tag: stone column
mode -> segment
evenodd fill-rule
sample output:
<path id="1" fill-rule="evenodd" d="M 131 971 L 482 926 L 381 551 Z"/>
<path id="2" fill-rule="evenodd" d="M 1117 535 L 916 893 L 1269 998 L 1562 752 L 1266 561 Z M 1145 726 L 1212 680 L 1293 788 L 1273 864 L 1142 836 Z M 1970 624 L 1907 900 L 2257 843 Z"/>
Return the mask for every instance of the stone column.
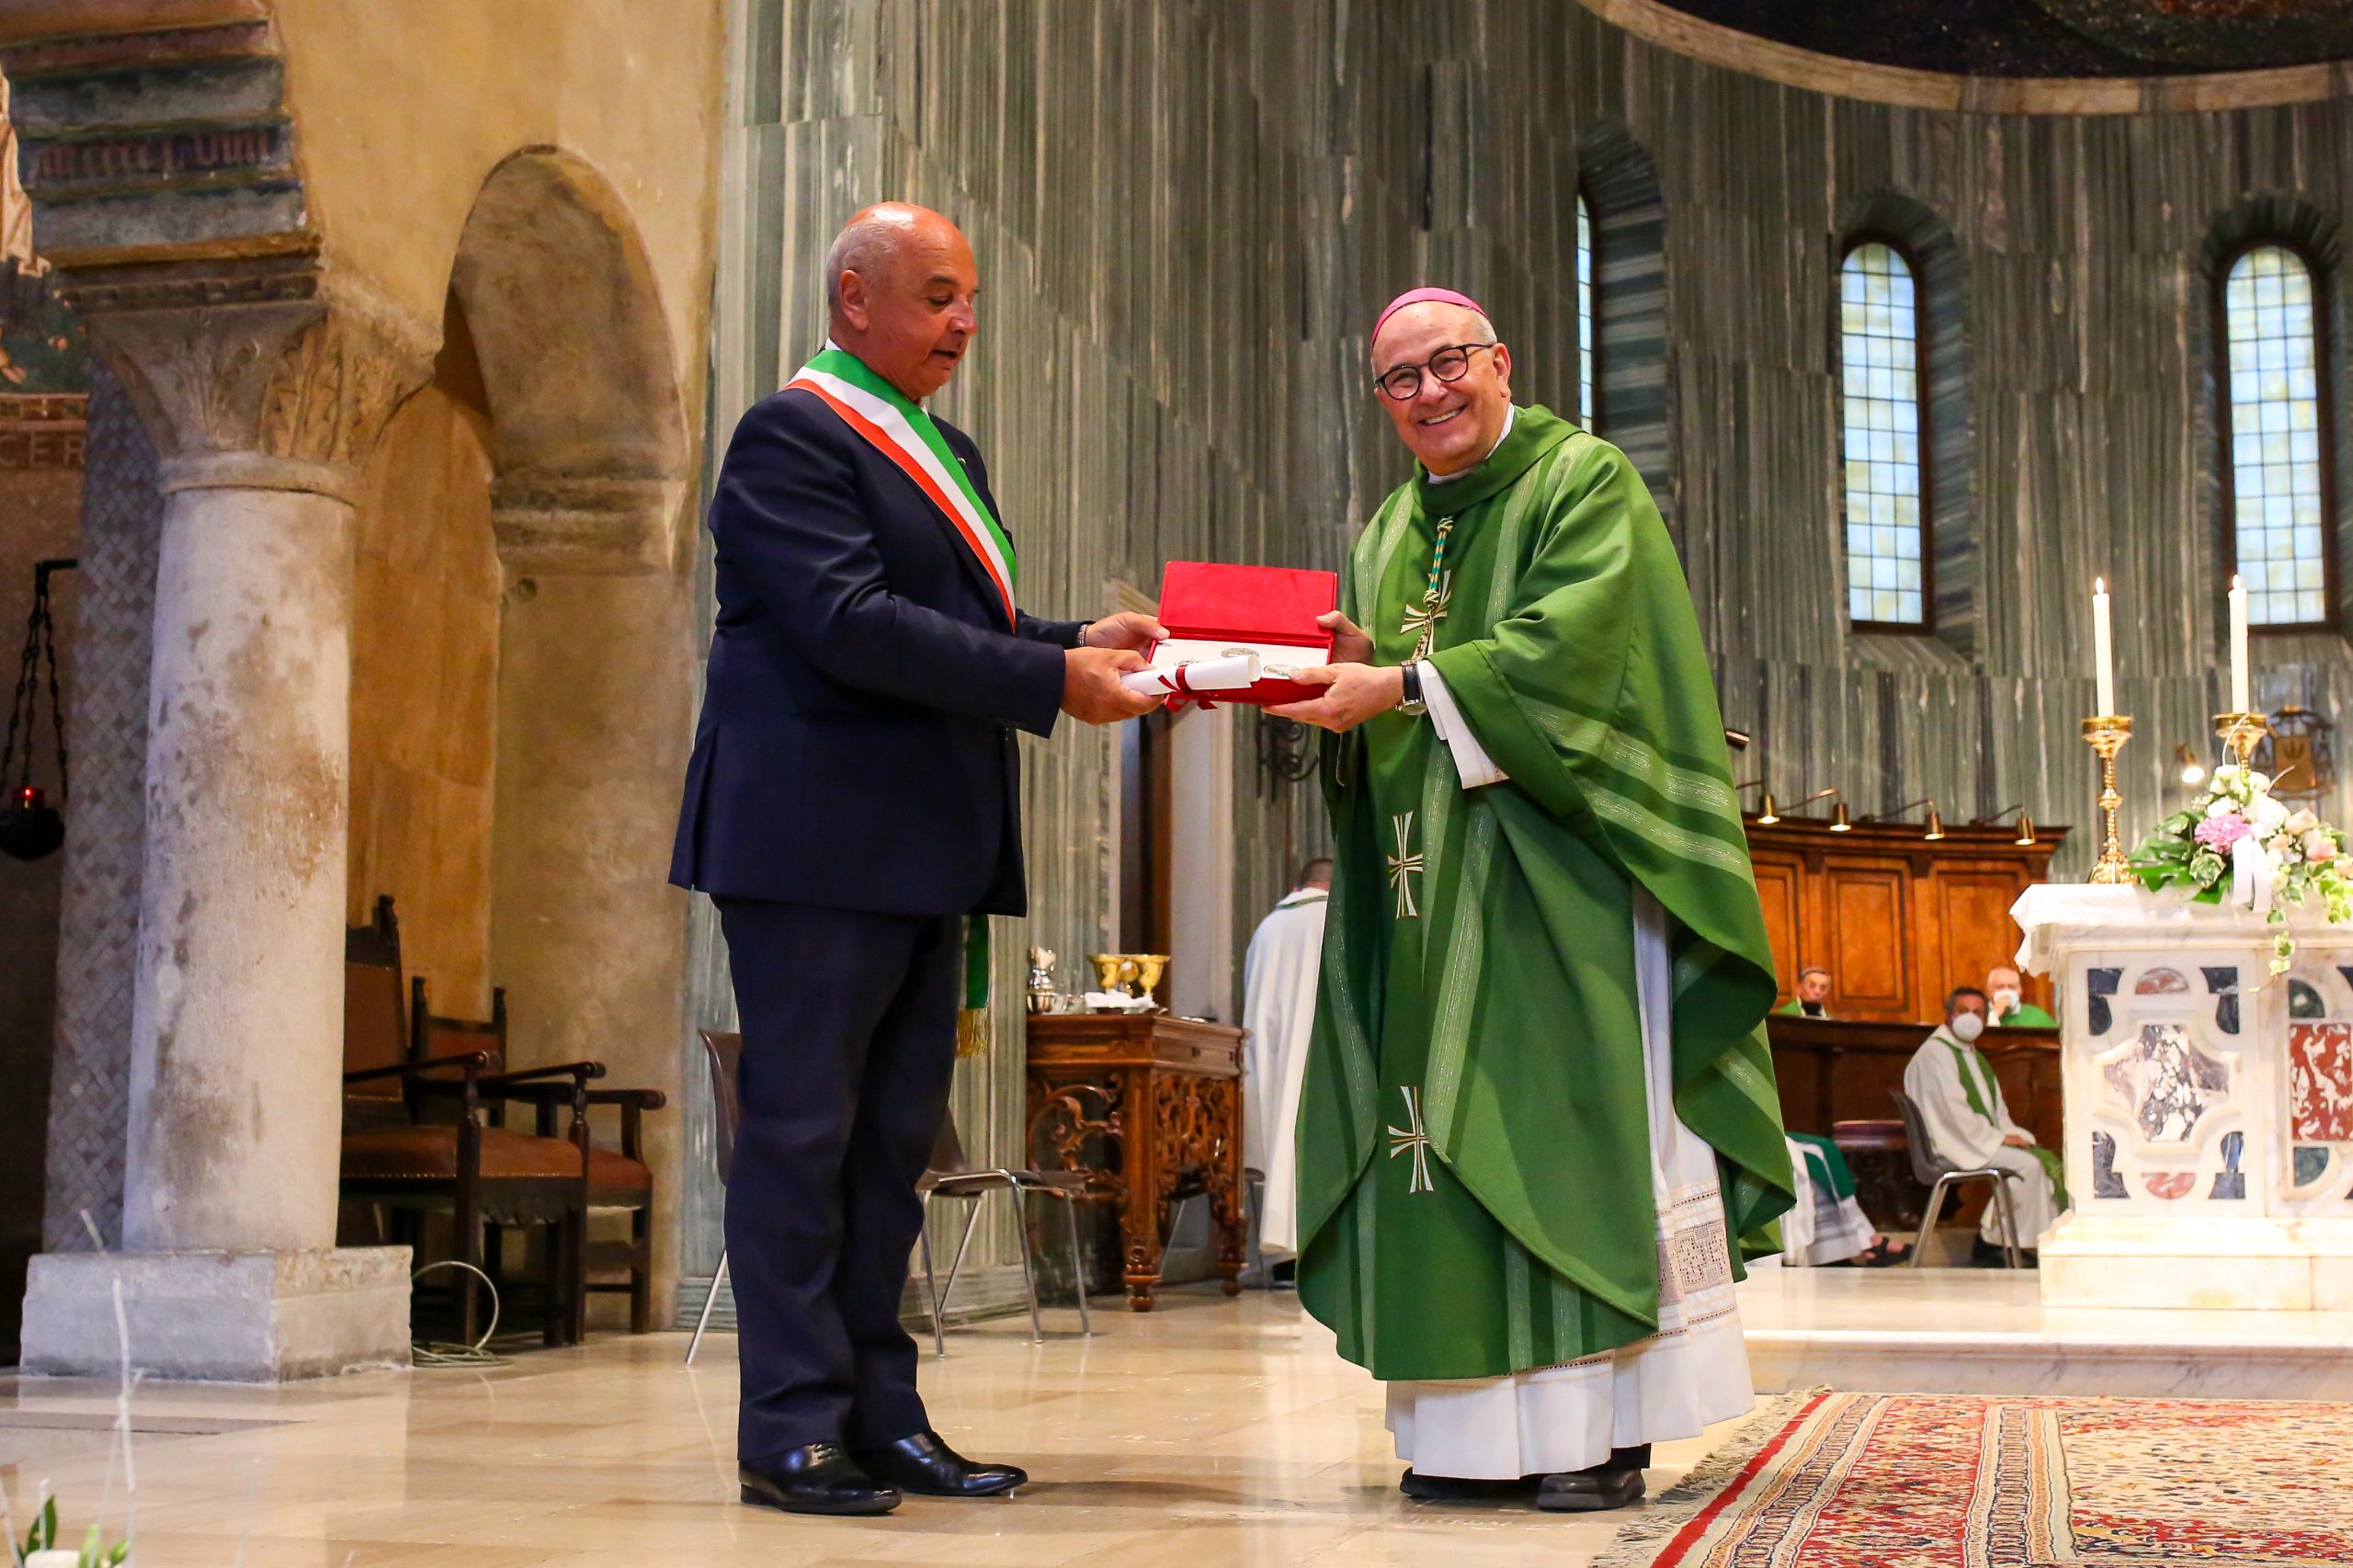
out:
<path id="1" fill-rule="evenodd" d="M 129 1304 L 133 1361 L 158 1375 L 267 1381 L 407 1361 L 407 1250 L 335 1248 L 342 1042 L 353 494 L 365 451 L 401 395 L 423 381 L 432 335 L 331 281 L 313 257 L 294 256 L 213 268 L 110 268 L 69 289 L 157 439 L 165 499 L 149 686 L 145 849 L 131 1048 L 131 1125 L 121 1255 L 48 1255 L 34 1261 L 26 1304 L 23 1360 L 28 1371 L 74 1374 L 112 1369 L 117 1354 L 109 1294 L 119 1278 Z"/>
<path id="2" fill-rule="evenodd" d="M 491 945 L 494 972 L 509 994 L 513 1055 L 519 1065 L 593 1057 L 608 1066 L 610 1085 L 663 1089 L 670 1108 L 645 1120 L 648 1158 L 655 1172 L 654 1322 L 671 1322 L 676 1299 L 684 1136 L 680 993 L 684 960 L 685 895 L 667 885 L 668 862 L 693 718 L 689 579 L 672 565 L 686 485 L 655 479 L 552 479 L 507 474 L 494 486 L 495 528 L 508 587 L 502 619 Z"/>

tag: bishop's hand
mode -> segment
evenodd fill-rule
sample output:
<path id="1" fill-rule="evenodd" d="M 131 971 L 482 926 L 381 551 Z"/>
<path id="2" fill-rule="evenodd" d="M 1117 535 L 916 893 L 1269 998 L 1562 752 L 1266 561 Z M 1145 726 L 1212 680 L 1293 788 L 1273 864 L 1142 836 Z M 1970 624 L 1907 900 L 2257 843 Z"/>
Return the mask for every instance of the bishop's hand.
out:
<path id="1" fill-rule="evenodd" d="M 1345 733 L 1376 714 L 1397 708 L 1403 699 L 1403 670 L 1398 666 L 1374 666 L 1356 661 L 1301 668 L 1288 677 L 1300 684 L 1324 687 L 1324 694 L 1315 699 L 1267 707 L 1268 713 Z"/>
<path id="2" fill-rule="evenodd" d="M 1316 624 L 1335 634 L 1330 660 L 1334 663 L 1370 665 L 1373 657 L 1373 647 L 1370 636 L 1341 611 L 1334 610 L 1316 617 Z"/>
<path id="3" fill-rule="evenodd" d="M 1120 683 L 1121 674 L 1148 668 L 1143 657 L 1132 649 L 1081 647 L 1065 651 L 1065 680 L 1061 710 L 1074 718 L 1092 724 L 1104 724 L 1140 716 L 1164 705 L 1166 693 L 1140 694 L 1130 690 Z"/>

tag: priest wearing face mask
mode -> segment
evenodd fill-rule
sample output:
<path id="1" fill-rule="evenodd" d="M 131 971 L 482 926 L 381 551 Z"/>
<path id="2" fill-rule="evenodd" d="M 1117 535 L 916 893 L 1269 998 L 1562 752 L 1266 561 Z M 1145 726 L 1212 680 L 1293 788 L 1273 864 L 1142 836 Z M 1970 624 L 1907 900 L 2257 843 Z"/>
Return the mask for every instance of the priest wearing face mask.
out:
<path id="1" fill-rule="evenodd" d="M 2019 973 L 2014 967 L 1995 966 L 1988 973 L 1986 986 L 1990 1006 L 1990 1027 L 1997 1028 L 2057 1028 L 2057 1020 L 2046 1009 L 2024 1001 Z"/>
<path id="2" fill-rule="evenodd" d="M 2021 1246 L 2031 1250 L 2068 1204 L 2056 1153 L 2038 1147 L 2033 1135 L 2011 1118 L 1994 1070 L 1975 1043 L 1987 1026 L 1988 998 L 1975 987 L 1961 987 L 1947 999 L 1944 1023 L 1921 1044 L 1904 1073 L 1904 1090 L 1919 1110 L 1933 1152 L 1939 1159 L 1965 1168 L 1995 1167 L 2017 1174 L 2007 1184 Z M 1989 1199 L 1972 1259 L 1984 1267 L 2001 1264 L 2003 1233 L 1998 1205 Z"/>

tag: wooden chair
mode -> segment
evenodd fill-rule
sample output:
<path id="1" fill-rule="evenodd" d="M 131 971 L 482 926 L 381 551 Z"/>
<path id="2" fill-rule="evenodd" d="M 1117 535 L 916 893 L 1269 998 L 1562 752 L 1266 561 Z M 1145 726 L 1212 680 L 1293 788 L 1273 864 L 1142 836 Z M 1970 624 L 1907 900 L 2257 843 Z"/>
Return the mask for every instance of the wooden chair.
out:
<path id="1" fill-rule="evenodd" d="M 510 1091 L 503 1098 L 534 1106 L 536 1135 L 554 1138 L 558 1113 L 567 1105 L 575 1108 L 567 1137 L 585 1153 L 588 1210 L 626 1212 L 630 1214 L 631 1238 L 601 1247 L 577 1235 L 565 1265 L 571 1283 L 568 1297 L 578 1317 L 574 1326 L 574 1342 L 585 1334 L 585 1296 L 594 1293 L 625 1293 L 630 1297 L 631 1333 L 651 1331 L 653 1261 L 651 1228 L 655 1184 L 643 1150 L 643 1114 L 665 1107 L 666 1096 L 654 1089 L 586 1088 L 608 1071 L 599 1062 L 579 1062 L 509 1076 Z M 426 983 L 422 976 L 412 979 L 412 1056 L 422 1060 L 488 1037 L 503 1055 L 506 1046 L 507 1015 L 505 989 L 494 990 L 492 1019 L 478 1022 L 434 1015 L 428 1006 Z M 603 1107 L 619 1111 L 618 1150 L 595 1142 L 588 1113 Z M 504 1106 L 492 1109 L 493 1126 L 504 1126 Z M 624 1278 L 600 1282 L 596 1274 L 617 1271 Z M 519 1082 L 534 1074 L 547 1081 Z"/>
<path id="2" fill-rule="evenodd" d="M 346 1122 L 341 1159 L 343 1197 L 389 1210 L 413 1247 L 423 1213 L 449 1212 L 456 1227 L 456 1261 L 481 1267 L 484 1224 L 524 1224 L 549 1227 L 551 1261 L 541 1316 L 543 1335 L 551 1345 L 576 1340 L 580 1311 L 560 1264 L 585 1210 L 586 1179 L 578 1142 L 568 1139 L 528 1135 L 484 1123 L 485 1104 L 498 1112 L 552 1072 L 570 1074 L 573 1067 L 507 1074 L 496 1031 L 449 1040 L 432 1056 L 415 1056 L 404 1012 L 399 936 L 392 899 L 380 897 L 370 925 L 347 932 Z M 460 1269 L 454 1292 L 460 1339 L 471 1344 L 480 1331 L 479 1296 L 472 1275 Z"/>
<path id="3" fill-rule="evenodd" d="M 629 1211 L 631 1239 L 591 1253 L 585 1221 L 563 1230 L 565 1292 L 571 1316 L 567 1344 L 585 1337 L 585 1299 L 591 1291 L 629 1294 L 632 1333 L 647 1333 L 651 1327 L 653 1175 L 642 1155 L 642 1114 L 665 1106 L 665 1096 L 652 1089 L 591 1089 L 586 1085 L 606 1076 L 607 1068 L 595 1061 L 577 1061 L 505 1074 L 503 1099 L 534 1106 L 536 1135 L 556 1138 L 558 1114 L 568 1106 L 573 1113 L 565 1138 L 579 1150 L 585 1162 L 585 1210 Z M 504 1056 L 508 1035 L 505 990 L 494 990 L 492 1019 L 479 1022 L 433 1014 L 423 978 L 412 980 L 412 1056 L 419 1060 L 466 1048 L 471 1041 L 490 1038 Z M 587 1114 L 599 1106 L 620 1110 L 620 1150 L 597 1145 Z M 592 1272 L 617 1267 L 625 1277 L 615 1283 L 592 1283 Z M 492 1108 L 493 1127 L 504 1126 L 504 1105 Z"/>

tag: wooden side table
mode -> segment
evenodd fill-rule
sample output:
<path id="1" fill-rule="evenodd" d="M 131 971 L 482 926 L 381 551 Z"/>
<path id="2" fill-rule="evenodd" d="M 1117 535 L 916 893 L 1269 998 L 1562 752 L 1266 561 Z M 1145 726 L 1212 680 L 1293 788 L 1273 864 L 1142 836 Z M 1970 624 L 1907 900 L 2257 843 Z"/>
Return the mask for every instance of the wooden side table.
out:
<path id="1" fill-rule="evenodd" d="M 1175 1201 L 1197 1192 L 1207 1194 L 1217 1235 L 1218 1267 L 1227 1296 L 1239 1294 L 1246 1231 L 1243 1172 L 1242 1029 L 1160 1015 L 1064 1014 L 1030 1016 L 1027 1022 L 1029 1153 L 1037 1169 L 1085 1172 L 1094 1199 L 1119 1205 L 1125 1281 L 1133 1311 L 1152 1311 Z"/>

